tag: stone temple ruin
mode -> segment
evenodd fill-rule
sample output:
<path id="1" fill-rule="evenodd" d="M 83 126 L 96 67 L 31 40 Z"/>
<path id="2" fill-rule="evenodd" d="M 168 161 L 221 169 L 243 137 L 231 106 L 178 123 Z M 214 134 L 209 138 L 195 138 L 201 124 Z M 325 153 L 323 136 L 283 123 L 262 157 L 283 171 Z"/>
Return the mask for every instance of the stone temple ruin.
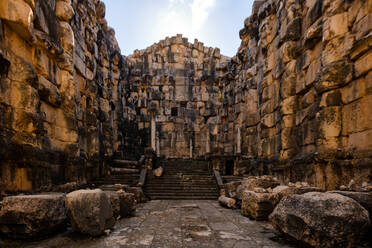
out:
<path id="1" fill-rule="evenodd" d="M 181 35 L 166 38 L 143 50 L 137 50 L 130 56 L 122 56 L 113 30 L 105 19 L 105 4 L 98 0 L 0 0 L 0 194 L 0 246 L 14 247 L 13 239 L 41 239 L 66 230 L 66 225 L 75 232 L 96 236 L 107 234 L 95 247 L 215 247 L 286 247 L 286 241 L 316 247 L 369 247 L 372 242 L 365 238 L 371 234 L 372 186 L 372 0 L 255 0 L 252 11 L 239 34 L 242 41 L 234 58 L 223 56 L 218 48 L 208 47 L 198 40 L 191 42 Z M 182 219 L 182 237 L 165 243 L 164 237 L 157 243 L 156 235 L 138 236 L 132 233 L 124 237 L 110 231 L 153 216 L 149 214 L 137 217 L 136 204 L 143 214 L 149 205 L 164 211 L 163 215 L 155 211 L 166 222 L 173 222 L 166 217 L 171 213 Z M 217 228 L 216 218 L 211 218 L 220 211 L 238 222 L 233 222 L 229 235 Z M 254 236 L 255 229 L 243 227 L 247 223 L 258 228 L 275 229 L 284 242 L 275 242 L 265 236 Z M 208 224 L 188 223 L 195 215 L 195 209 L 199 209 L 199 220 Z M 214 204 L 218 198 L 221 205 L 236 210 L 225 210 Z M 50 242 L 41 247 L 52 247 Z M 262 221 L 253 223 L 249 218 Z"/>

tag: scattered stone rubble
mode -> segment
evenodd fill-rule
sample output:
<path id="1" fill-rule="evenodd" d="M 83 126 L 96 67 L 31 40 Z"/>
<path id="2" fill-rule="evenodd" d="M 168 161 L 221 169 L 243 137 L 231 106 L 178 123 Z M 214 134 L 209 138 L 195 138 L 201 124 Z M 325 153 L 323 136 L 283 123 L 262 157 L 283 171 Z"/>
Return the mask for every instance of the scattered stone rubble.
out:
<path id="1" fill-rule="evenodd" d="M 59 193 L 48 193 L 36 195 L 22 195 L 5 197 L 2 202 L 2 207 L 0 213 L 0 230 L 6 237 L 14 239 L 37 239 L 44 238 L 56 233 L 65 231 L 67 222 L 71 223 L 73 231 L 93 236 L 98 236 L 106 233 L 106 231 L 114 226 L 115 220 L 133 216 L 136 209 L 137 202 L 134 194 L 123 191 L 122 185 L 118 191 L 102 191 L 101 189 L 89 190 L 80 190 L 74 191 L 66 195 Z M 119 188 L 118 184 L 115 188 Z"/>
<path id="2" fill-rule="evenodd" d="M 252 177 L 252 176 L 238 181 L 231 182 L 224 185 L 224 194 L 218 199 L 221 205 L 228 208 L 233 208 L 240 205 L 235 203 L 241 201 L 241 215 L 260 221 L 269 219 L 275 228 L 281 233 L 291 239 L 316 247 L 354 247 L 371 228 L 372 192 L 366 192 L 365 189 L 369 188 L 367 183 L 357 191 L 331 191 L 325 192 L 319 188 L 311 186 L 305 182 L 288 183 L 288 185 L 278 185 L 277 179 L 271 176 Z"/>

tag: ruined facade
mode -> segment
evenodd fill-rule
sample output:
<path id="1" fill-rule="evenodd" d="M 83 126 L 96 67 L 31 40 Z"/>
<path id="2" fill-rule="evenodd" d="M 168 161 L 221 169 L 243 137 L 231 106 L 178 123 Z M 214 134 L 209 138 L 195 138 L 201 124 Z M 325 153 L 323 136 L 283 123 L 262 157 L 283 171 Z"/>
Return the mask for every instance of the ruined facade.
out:
<path id="1" fill-rule="evenodd" d="M 371 181 L 372 145 L 372 71 L 372 0 L 347 1 L 339 0 L 277 0 L 255 1 L 252 16 L 247 18 L 240 33 L 242 43 L 235 57 L 228 58 L 220 54 L 219 49 L 206 47 L 199 40 L 191 43 L 180 35 L 163 40 L 144 50 L 138 51 L 127 57 L 121 55 L 113 30 L 106 25 L 104 4 L 98 0 L 1 0 L 0 10 L 0 191 L 36 190 L 48 186 L 72 181 L 82 183 L 105 174 L 108 163 L 115 156 L 133 160 L 143 154 L 146 147 L 152 147 L 158 156 L 169 158 L 203 157 L 210 160 L 214 168 L 222 170 L 228 161 L 233 162 L 233 174 L 276 174 L 284 181 L 304 180 L 323 188 L 333 189 L 354 179 L 358 182 Z"/>
<path id="2" fill-rule="evenodd" d="M 134 52 L 128 59 L 131 70 L 129 81 L 130 89 L 128 89 L 129 98 L 133 108 L 137 110 L 139 130 L 148 129 L 150 135 L 147 143 L 156 151 L 157 155 L 169 158 L 191 158 L 203 156 L 211 151 L 216 144 L 219 120 L 218 113 L 222 91 L 220 87 L 220 80 L 227 70 L 229 58 L 221 55 L 219 49 L 207 47 L 197 40 L 190 44 L 187 38 L 178 35 L 159 42 L 144 50 Z"/>

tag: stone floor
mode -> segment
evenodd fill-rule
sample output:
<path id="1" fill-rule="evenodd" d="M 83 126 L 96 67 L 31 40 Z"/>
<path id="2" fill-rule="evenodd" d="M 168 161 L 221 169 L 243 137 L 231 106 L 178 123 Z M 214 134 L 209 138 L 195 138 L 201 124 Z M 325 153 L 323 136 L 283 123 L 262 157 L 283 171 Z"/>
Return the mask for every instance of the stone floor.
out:
<path id="1" fill-rule="evenodd" d="M 219 206 L 217 201 L 193 201 L 152 201 L 138 206 L 136 216 L 131 218 L 118 221 L 113 231 L 108 235 L 98 238 L 93 238 L 83 237 L 69 232 L 41 242 L 29 243 L 14 243 L 4 242 L 2 247 L 32 248 L 63 247 L 106 248 L 147 247 L 151 248 L 180 247 L 220 247 L 239 248 L 260 247 L 264 248 L 283 247 L 292 247 L 274 241 L 275 235 L 270 224 L 266 222 L 256 222 L 242 216 L 239 212 L 223 208 Z"/>

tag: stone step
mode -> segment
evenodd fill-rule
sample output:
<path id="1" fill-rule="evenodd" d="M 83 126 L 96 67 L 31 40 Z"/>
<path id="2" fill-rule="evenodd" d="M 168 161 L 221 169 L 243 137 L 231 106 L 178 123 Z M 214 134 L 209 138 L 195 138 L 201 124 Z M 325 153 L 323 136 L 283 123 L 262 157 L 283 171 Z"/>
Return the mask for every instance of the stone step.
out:
<path id="1" fill-rule="evenodd" d="M 216 190 L 202 190 L 198 189 L 190 190 L 185 189 L 175 190 L 169 190 L 163 189 L 165 190 L 146 190 L 146 194 L 150 195 L 165 194 L 177 194 L 175 195 L 187 193 L 194 194 L 218 194 L 218 191 Z"/>
<path id="2" fill-rule="evenodd" d="M 190 196 L 186 196 L 168 195 L 165 195 L 161 196 L 155 196 L 147 197 L 151 200 L 217 200 L 218 198 L 218 196 Z"/>
<path id="3" fill-rule="evenodd" d="M 211 196 L 212 197 L 206 196 L 201 196 L 203 197 L 195 196 L 162 196 L 156 197 L 158 196 L 154 196 L 149 199 L 154 200 L 217 200 L 218 198 L 219 197 Z"/>
<path id="4" fill-rule="evenodd" d="M 138 174 L 140 172 L 139 169 L 124 168 L 120 168 L 112 167 L 109 169 L 111 170 L 111 174 Z"/>
<path id="5" fill-rule="evenodd" d="M 192 196 L 203 197 L 219 197 L 219 194 L 215 193 L 192 193 L 184 192 L 182 193 L 155 193 L 157 194 L 151 193 L 146 193 L 146 196 L 151 197 L 149 198 L 156 197 L 174 196 L 181 197 L 181 196 L 188 197 Z"/>

